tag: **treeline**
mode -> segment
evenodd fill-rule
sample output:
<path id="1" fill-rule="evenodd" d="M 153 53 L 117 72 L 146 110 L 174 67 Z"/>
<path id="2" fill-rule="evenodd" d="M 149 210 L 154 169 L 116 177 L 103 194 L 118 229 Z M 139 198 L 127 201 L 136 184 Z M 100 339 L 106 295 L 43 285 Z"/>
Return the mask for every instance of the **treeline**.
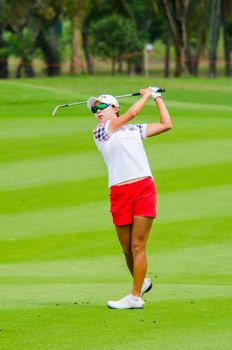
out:
<path id="1" fill-rule="evenodd" d="M 19 63 L 15 72 L 16 77 L 26 76 L 31 77 L 35 76 L 33 65 L 34 59 L 41 56 L 46 65 L 46 75 L 51 76 L 61 75 L 61 63 L 69 59 L 69 73 L 78 74 L 84 72 L 94 74 L 96 57 L 103 59 L 111 60 L 112 73 L 122 72 L 122 67 L 126 67 L 127 74 L 144 74 L 144 60 L 143 53 L 147 43 L 152 43 L 158 40 L 162 41 L 165 47 L 164 62 L 164 76 L 173 75 L 178 76 L 187 75 L 198 76 L 200 61 L 203 52 L 208 60 L 208 74 L 211 78 L 217 75 L 217 58 L 219 38 L 222 37 L 226 77 L 231 75 L 232 17 L 232 0 L 129 0 L 33 0 L 0 0 L 0 78 L 9 78 L 9 57 L 19 57 Z M 170 67 L 171 53 L 173 47 L 175 64 L 173 72 Z M 68 59 L 65 55 L 68 51 Z"/>

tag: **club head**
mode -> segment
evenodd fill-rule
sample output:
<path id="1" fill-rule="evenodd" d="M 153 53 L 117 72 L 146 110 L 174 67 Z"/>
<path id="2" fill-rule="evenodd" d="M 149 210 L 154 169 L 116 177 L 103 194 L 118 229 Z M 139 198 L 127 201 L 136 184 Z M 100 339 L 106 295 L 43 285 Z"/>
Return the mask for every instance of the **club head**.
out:
<path id="1" fill-rule="evenodd" d="M 53 111 L 52 114 L 52 115 L 54 118 L 59 108 L 59 106 L 56 106 Z"/>

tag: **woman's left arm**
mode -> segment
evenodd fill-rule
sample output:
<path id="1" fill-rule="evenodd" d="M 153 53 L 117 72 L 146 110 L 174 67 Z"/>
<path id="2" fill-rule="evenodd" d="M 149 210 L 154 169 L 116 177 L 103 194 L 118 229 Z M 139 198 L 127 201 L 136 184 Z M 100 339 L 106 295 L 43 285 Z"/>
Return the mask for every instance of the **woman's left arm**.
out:
<path id="1" fill-rule="evenodd" d="M 154 101 L 157 107 L 160 117 L 160 122 L 158 123 L 151 123 L 147 124 L 147 137 L 151 137 L 158 134 L 162 133 L 169 130 L 173 127 L 169 113 L 165 104 L 161 97 L 156 97 Z"/>
<path id="2" fill-rule="evenodd" d="M 141 95 L 140 99 L 133 104 L 129 109 L 128 111 L 127 111 L 121 116 L 117 118 L 111 120 L 109 124 L 108 130 L 111 132 L 113 132 L 118 129 L 122 126 L 127 123 L 135 117 L 142 109 L 149 98 L 150 96 L 150 91 L 147 87 L 147 89 L 141 89 L 140 91 L 140 95 Z"/>

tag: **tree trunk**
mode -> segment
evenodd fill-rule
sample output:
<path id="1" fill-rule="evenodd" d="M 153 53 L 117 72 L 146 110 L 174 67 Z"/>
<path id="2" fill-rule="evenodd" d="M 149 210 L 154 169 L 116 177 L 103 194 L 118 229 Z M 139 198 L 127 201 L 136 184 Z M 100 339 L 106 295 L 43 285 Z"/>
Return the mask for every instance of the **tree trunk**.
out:
<path id="1" fill-rule="evenodd" d="M 179 77 L 180 76 L 187 73 L 187 66 L 186 62 L 187 50 L 187 45 L 186 22 L 186 14 L 189 3 L 189 0 L 174 0 L 171 2 L 167 0 L 162 0 L 165 16 L 166 16 L 170 32 L 173 40 L 175 51 L 175 76 Z"/>
<path id="2" fill-rule="evenodd" d="M 194 43 L 189 40 L 188 41 L 188 69 L 191 75 L 196 76 L 198 76 L 198 70 L 200 58 L 201 55 L 206 42 L 206 34 L 207 28 L 205 24 L 206 22 L 207 24 L 208 17 L 207 4 L 207 0 L 201 0 L 199 4 L 196 2 L 195 6 L 197 6 L 197 10 L 195 14 L 196 15 L 198 19 L 197 24 L 197 28 L 193 28 L 190 33 L 194 33 Z"/>
<path id="3" fill-rule="evenodd" d="M 131 75 L 132 76 L 136 75 L 135 74 L 133 61 L 132 63 L 131 60 L 127 60 L 126 63 L 127 61 L 127 74 Z"/>
<path id="4" fill-rule="evenodd" d="M 8 73 L 9 75 L 8 68 L 8 62 L 7 58 L 0 58 L 0 77 L 1 79 L 5 79 L 8 78 Z"/>
<path id="5" fill-rule="evenodd" d="M 217 52 L 217 48 L 219 37 L 220 28 L 221 22 L 221 0 L 212 0 L 211 10 L 210 29 L 209 50 L 209 69 L 208 73 L 209 77 L 213 78 L 216 77 L 216 72 Z"/>
<path id="6" fill-rule="evenodd" d="M 7 55 L 1 55 L 0 58 L 0 78 L 8 78 L 8 60 L 6 56 Z M 4 49 L 4 48 L 6 44 L 3 38 L 3 29 L 0 23 L 0 49 Z"/>
<path id="7" fill-rule="evenodd" d="M 40 31 L 37 37 L 37 42 L 43 53 L 45 61 L 47 65 L 47 75 L 50 76 L 56 76 L 60 74 L 60 59 L 57 47 L 57 43 L 56 41 L 54 29 L 49 30 L 49 40 L 48 40 L 44 31 Z"/>
<path id="8" fill-rule="evenodd" d="M 112 75 L 115 75 L 116 71 L 116 60 L 117 59 L 113 58 L 111 60 L 111 71 Z"/>
<path id="9" fill-rule="evenodd" d="M 31 63 L 30 64 L 26 64 L 24 65 L 24 69 L 26 77 L 30 77 L 31 78 L 35 77 L 35 75 L 33 67 Z"/>
<path id="10" fill-rule="evenodd" d="M 182 35 L 183 35 L 182 31 L 181 26 L 177 29 L 179 29 L 179 34 L 177 34 L 177 38 L 174 45 L 175 47 L 175 53 L 176 57 L 175 58 L 176 66 L 174 74 L 177 77 L 179 77 L 187 74 L 186 63 L 186 53 L 187 51 L 184 45 L 185 45 Z"/>
<path id="11" fill-rule="evenodd" d="M 123 60 L 121 56 L 119 59 L 118 57 L 118 72 L 120 75 L 123 71 Z"/>
<path id="12" fill-rule="evenodd" d="M 25 73 L 26 78 L 27 77 L 33 78 L 35 76 L 33 67 L 32 66 L 31 62 L 26 62 L 22 59 L 21 59 L 16 71 L 16 75 L 15 73 L 16 78 L 21 78 L 23 69 Z"/>
<path id="13" fill-rule="evenodd" d="M 222 16 L 223 32 L 224 46 L 224 50 L 225 70 L 225 75 L 228 77 L 232 76 L 231 75 L 231 64 L 230 55 L 231 51 L 230 46 L 230 39 L 228 33 L 227 27 L 230 11 L 230 5 L 228 0 L 222 0 Z"/>
<path id="14" fill-rule="evenodd" d="M 84 68 L 83 50 L 82 47 L 82 35 L 81 31 L 83 19 L 83 14 L 81 9 L 78 9 L 72 18 L 72 49 L 71 58 L 70 73 L 73 74 L 79 74 L 83 72 Z"/>
<path id="15" fill-rule="evenodd" d="M 198 76 L 198 71 L 200 58 L 203 50 L 204 42 L 205 44 L 206 32 L 206 28 L 204 20 L 202 19 L 199 24 L 198 36 L 196 48 L 196 51 L 192 58 L 192 75 L 194 76 Z M 205 8 L 203 11 L 204 12 Z"/>
<path id="16" fill-rule="evenodd" d="M 164 77 L 168 78 L 170 75 L 170 34 L 168 26 L 166 26 L 166 34 L 165 47 L 165 51 L 164 68 Z"/>
<path id="17" fill-rule="evenodd" d="M 56 31 L 56 26 L 55 24 L 49 28 L 48 33 L 48 40 L 50 48 L 52 54 L 51 58 L 51 62 L 48 66 L 48 75 L 51 76 L 55 76 L 60 74 L 60 56 L 58 48 L 57 36 Z"/>
<path id="18" fill-rule="evenodd" d="M 138 54 L 135 61 L 134 66 L 134 71 L 136 75 L 141 75 L 145 73 L 144 61 L 143 54 Z"/>
<path id="19" fill-rule="evenodd" d="M 82 33 L 83 47 L 85 58 L 87 68 L 87 72 L 90 74 L 93 74 L 94 72 L 94 67 L 93 63 L 91 59 L 89 47 L 88 34 L 87 30 L 84 28 L 83 27 Z"/>

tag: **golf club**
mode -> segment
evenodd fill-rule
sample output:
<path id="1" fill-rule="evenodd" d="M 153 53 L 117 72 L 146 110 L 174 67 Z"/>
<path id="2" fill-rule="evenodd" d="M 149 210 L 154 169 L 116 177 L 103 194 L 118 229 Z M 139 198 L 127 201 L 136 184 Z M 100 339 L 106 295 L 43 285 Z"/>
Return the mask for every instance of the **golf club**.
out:
<path id="1" fill-rule="evenodd" d="M 55 107 L 53 111 L 52 115 L 54 118 L 59 108 L 69 107 L 72 106 L 76 105 L 85 104 L 88 102 L 86 101 L 80 101 L 82 102 L 67 103 L 69 104 L 58 105 Z M 120 98 L 127 97 L 138 96 L 141 94 L 138 92 L 136 93 L 127 94 L 116 96 L 114 97 L 116 98 Z M 158 88 L 156 92 L 161 92 L 159 93 L 165 92 L 165 89 L 163 88 Z"/>

